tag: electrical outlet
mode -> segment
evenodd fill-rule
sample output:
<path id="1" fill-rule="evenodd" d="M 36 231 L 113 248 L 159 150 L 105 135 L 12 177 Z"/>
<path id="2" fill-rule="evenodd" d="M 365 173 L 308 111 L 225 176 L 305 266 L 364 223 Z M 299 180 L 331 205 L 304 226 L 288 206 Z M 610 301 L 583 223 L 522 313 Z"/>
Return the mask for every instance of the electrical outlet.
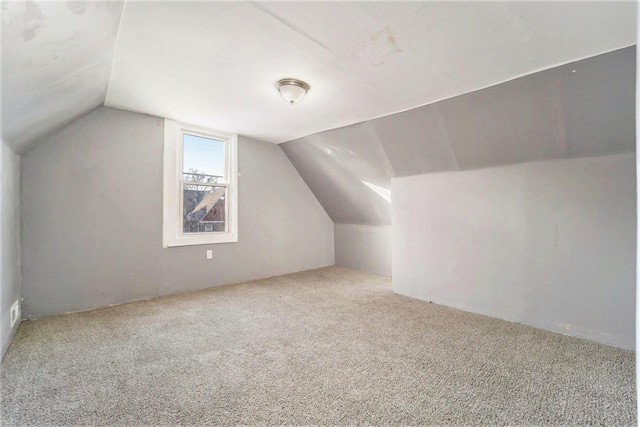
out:
<path id="1" fill-rule="evenodd" d="M 207 250 L 206 253 L 206 258 L 209 260 L 213 259 L 213 251 L 211 250 Z"/>
<path id="2" fill-rule="evenodd" d="M 19 302 L 17 299 L 11 307 L 10 312 L 11 327 L 13 327 L 20 317 L 20 307 Z"/>

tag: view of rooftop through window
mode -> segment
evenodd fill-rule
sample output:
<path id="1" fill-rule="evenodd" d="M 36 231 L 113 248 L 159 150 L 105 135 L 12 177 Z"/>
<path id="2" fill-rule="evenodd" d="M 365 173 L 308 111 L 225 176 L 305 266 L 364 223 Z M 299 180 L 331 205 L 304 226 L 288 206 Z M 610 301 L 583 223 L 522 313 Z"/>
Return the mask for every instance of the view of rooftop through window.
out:
<path id="1" fill-rule="evenodd" d="M 227 189 L 226 185 L 211 185 L 218 183 L 224 183 L 225 167 L 225 141 L 183 133 L 183 140 L 183 233 L 201 233 L 226 232 L 226 195 Z M 193 184 L 189 182 L 196 182 L 199 184 Z"/>

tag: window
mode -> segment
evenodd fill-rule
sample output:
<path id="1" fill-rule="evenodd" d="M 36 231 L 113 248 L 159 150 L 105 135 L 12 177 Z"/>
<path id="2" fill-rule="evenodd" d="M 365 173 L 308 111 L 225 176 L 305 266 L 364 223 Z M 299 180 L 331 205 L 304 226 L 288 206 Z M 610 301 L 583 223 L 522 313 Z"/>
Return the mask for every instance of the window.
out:
<path id="1" fill-rule="evenodd" d="M 237 242 L 237 136 L 165 119 L 164 153 L 163 238 L 163 247 L 231 242 Z"/>

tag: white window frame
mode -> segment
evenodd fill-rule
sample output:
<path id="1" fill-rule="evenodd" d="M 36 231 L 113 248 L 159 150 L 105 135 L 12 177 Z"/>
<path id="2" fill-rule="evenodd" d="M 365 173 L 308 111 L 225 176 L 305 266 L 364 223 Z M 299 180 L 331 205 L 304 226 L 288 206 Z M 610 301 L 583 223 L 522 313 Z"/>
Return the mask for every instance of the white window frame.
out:
<path id="1" fill-rule="evenodd" d="M 238 242 L 238 187 L 237 183 L 238 173 L 237 147 L 238 143 L 237 135 L 213 130 L 198 126 L 165 119 L 164 124 L 164 163 L 163 192 L 163 244 L 164 248 L 179 246 Z M 183 157 L 183 137 L 184 133 L 223 141 L 225 145 L 225 181 L 218 186 L 226 186 L 227 190 L 225 203 L 227 228 L 227 232 L 199 233 L 183 233 L 182 191 Z"/>

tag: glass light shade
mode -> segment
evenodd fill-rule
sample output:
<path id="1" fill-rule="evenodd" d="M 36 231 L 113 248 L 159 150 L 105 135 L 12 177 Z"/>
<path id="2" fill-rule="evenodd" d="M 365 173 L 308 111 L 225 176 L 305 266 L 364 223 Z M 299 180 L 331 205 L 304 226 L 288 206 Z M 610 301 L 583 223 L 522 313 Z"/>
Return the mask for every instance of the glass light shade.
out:
<path id="1" fill-rule="evenodd" d="M 283 79 L 278 82 L 277 86 L 279 91 L 281 95 L 285 100 L 291 104 L 296 103 L 303 99 L 310 87 L 305 83 L 301 81 L 294 79 Z"/>

